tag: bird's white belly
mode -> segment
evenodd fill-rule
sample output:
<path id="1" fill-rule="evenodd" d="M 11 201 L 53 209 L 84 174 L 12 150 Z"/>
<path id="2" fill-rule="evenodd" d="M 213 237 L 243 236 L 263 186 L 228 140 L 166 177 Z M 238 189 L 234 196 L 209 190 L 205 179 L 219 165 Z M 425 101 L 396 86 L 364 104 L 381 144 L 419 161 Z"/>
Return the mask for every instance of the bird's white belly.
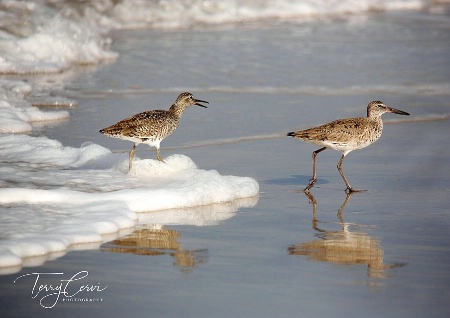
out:
<path id="1" fill-rule="evenodd" d="M 321 144 L 326 147 L 332 149 L 342 152 L 349 153 L 350 151 L 357 150 L 364 148 L 368 146 L 374 142 L 369 141 L 365 142 L 344 142 L 342 143 L 338 142 L 322 141 Z"/>
<path id="2" fill-rule="evenodd" d="M 118 137 L 118 138 L 136 143 L 141 143 L 148 144 L 149 146 L 158 148 L 160 145 L 161 139 L 147 139 L 143 141 L 145 138 L 141 138 L 124 136 L 123 136 Z"/>

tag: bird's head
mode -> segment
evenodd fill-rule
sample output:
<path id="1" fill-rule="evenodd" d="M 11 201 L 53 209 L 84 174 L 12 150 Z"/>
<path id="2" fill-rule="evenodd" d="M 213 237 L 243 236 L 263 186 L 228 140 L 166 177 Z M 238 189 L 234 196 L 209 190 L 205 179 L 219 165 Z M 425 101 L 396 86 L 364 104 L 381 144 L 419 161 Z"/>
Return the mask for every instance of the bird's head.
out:
<path id="1" fill-rule="evenodd" d="M 367 116 L 370 117 L 378 117 L 387 112 L 402 115 L 409 115 L 409 113 L 390 107 L 386 105 L 380 101 L 373 101 L 368 104 L 367 111 Z"/>
<path id="2" fill-rule="evenodd" d="M 187 92 L 183 93 L 181 93 L 178 97 L 175 103 L 181 106 L 188 107 L 194 105 L 206 108 L 208 107 L 200 103 L 205 103 L 209 104 L 209 102 L 197 99 L 195 99 L 191 93 Z"/>

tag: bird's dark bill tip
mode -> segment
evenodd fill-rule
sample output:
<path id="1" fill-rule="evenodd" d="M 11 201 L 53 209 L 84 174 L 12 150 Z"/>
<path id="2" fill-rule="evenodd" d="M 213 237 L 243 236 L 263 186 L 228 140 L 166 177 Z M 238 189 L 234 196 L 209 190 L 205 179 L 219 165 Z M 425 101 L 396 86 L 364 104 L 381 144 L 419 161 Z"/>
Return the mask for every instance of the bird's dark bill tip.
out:
<path id="1" fill-rule="evenodd" d="M 400 110 L 396 110 L 394 111 L 393 112 L 393 113 L 401 115 L 411 115 L 408 113 Z"/>
<path id="2" fill-rule="evenodd" d="M 205 103 L 209 104 L 209 102 L 201 100 L 195 99 L 195 105 L 205 108 L 209 108 L 206 106 L 201 104 L 201 103 Z"/>
<path id="3" fill-rule="evenodd" d="M 401 115 L 410 115 L 410 114 L 401 110 L 400 110 L 393 108 L 389 108 L 389 110 L 392 114 L 393 113 Z"/>
<path id="4" fill-rule="evenodd" d="M 289 136 L 295 137 L 295 132 L 290 132 L 285 135 Z"/>

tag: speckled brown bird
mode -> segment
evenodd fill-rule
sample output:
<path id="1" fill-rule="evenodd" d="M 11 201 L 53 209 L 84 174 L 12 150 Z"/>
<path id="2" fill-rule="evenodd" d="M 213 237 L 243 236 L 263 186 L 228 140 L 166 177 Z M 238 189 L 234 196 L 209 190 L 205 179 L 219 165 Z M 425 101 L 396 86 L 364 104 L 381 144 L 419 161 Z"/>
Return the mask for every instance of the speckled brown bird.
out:
<path id="1" fill-rule="evenodd" d="M 367 107 L 367 117 L 359 117 L 355 118 L 339 119 L 323 125 L 305 130 L 287 133 L 287 135 L 321 146 L 321 148 L 313 152 L 313 175 L 304 191 L 308 191 L 313 187 L 317 180 L 316 175 L 316 158 L 317 154 L 328 148 L 337 150 L 343 153 L 337 166 L 337 168 L 347 186 L 346 191 L 351 192 L 365 191 L 352 188 L 346 178 L 341 168 L 345 156 L 352 151 L 364 148 L 372 144 L 379 139 L 382 133 L 383 125 L 381 115 L 387 112 L 403 115 L 409 115 L 409 113 L 389 107 L 379 101 L 371 101 Z"/>
<path id="2" fill-rule="evenodd" d="M 200 103 L 209 103 L 206 101 L 195 99 L 191 93 L 186 92 L 179 95 L 174 104 L 167 110 L 155 110 L 143 112 L 122 120 L 115 124 L 106 128 L 100 130 L 100 132 L 110 137 L 117 138 L 134 142 L 134 145 L 129 154 L 129 170 L 132 170 L 132 159 L 137 145 L 143 143 L 156 148 L 158 160 L 164 162 L 160 155 L 160 142 L 175 131 L 179 124 L 181 116 L 185 109 L 190 106 L 195 105 L 206 108 L 208 107 Z"/>

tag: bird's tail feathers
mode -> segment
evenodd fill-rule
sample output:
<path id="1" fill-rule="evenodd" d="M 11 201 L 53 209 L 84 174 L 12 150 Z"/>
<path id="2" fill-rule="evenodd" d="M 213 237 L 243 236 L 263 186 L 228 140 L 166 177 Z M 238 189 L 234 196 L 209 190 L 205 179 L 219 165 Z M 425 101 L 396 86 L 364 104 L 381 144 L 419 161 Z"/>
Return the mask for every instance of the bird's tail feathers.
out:
<path id="1" fill-rule="evenodd" d="M 290 136 L 295 137 L 295 138 L 304 140 L 312 138 L 310 137 L 310 133 L 307 131 L 297 131 L 295 132 L 291 132 L 287 133 L 287 136 Z"/>

